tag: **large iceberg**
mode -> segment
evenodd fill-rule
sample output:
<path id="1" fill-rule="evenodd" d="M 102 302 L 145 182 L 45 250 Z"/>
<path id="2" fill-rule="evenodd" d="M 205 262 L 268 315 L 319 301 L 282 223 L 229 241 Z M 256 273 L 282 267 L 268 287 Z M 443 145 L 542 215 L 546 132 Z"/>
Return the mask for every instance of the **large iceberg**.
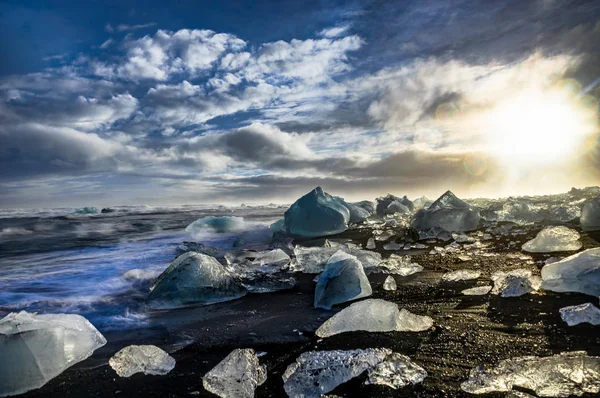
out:
<path id="1" fill-rule="evenodd" d="M 494 368 L 488 368 L 480 366 L 471 370 L 468 380 L 461 384 L 462 390 L 472 394 L 485 394 L 493 392 L 504 392 L 511 391 L 515 386 L 534 391 L 538 396 L 547 397 L 566 397 L 574 395 L 579 396 L 585 393 L 596 394 L 600 392 L 600 357 L 589 356 L 584 352 L 569 352 L 547 357 L 527 356 L 503 360 Z"/>
<path id="2" fill-rule="evenodd" d="M 583 231 L 589 231 L 600 230 L 600 197 L 599 197 L 585 203 L 582 208 L 580 219 L 581 224 Z"/>
<path id="3" fill-rule="evenodd" d="M 204 254 L 193 252 L 187 252 L 177 258 L 157 279 L 151 289 L 148 299 L 151 306 L 155 308 L 174 308 L 196 304 L 209 304 L 237 299 L 244 296 L 247 292 L 238 279 L 214 258 Z"/>
<path id="4" fill-rule="evenodd" d="M 221 233 L 238 232 L 244 230 L 245 226 L 244 220 L 242 217 L 226 216 L 207 216 L 197 220 L 188 225 L 185 230 L 194 236 L 201 236 L 205 233 Z"/>
<path id="5" fill-rule="evenodd" d="M 594 296 L 600 296 L 600 248 L 589 249 L 563 259 L 563 260 L 545 265 L 541 271 L 543 289 L 559 292 L 578 292 Z"/>
<path id="6" fill-rule="evenodd" d="M 120 350 L 109 360 L 109 364 L 120 377 L 129 377 L 136 373 L 141 372 L 145 374 L 158 375 L 165 375 L 171 371 L 175 366 L 176 362 L 169 354 L 158 347 L 151 345 L 130 345 Z"/>
<path id="7" fill-rule="evenodd" d="M 318 237 L 332 235 L 340 233 L 346 230 L 350 219 L 350 213 L 347 207 L 337 199 L 328 194 L 320 187 L 316 188 L 296 201 L 284 214 L 284 223 L 286 232 L 292 236 L 303 237 Z"/>
<path id="8" fill-rule="evenodd" d="M 362 263 L 356 257 L 341 250 L 333 255 L 329 260 L 324 270 L 320 276 L 315 291 L 314 302 L 314 306 L 329 309 L 334 305 L 369 296 L 372 294 L 372 289 L 368 279 L 364 271 Z"/>
<path id="9" fill-rule="evenodd" d="M 480 219 L 479 210 L 456 197 L 451 191 L 447 191 L 426 209 L 419 210 L 412 219 L 412 226 L 419 231 L 424 231 L 432 229 L 440 229 L 450 232 L 458 232 L 469 231 L 477 229 Z"/>
<path id="10" fill-rule="evenodd" d="M 256 388 L 264 383 L 267 378 L 266 367 L 260 364 L 257 355 L 253 349 L 235 349 L 224 359 L 203 377 L 203 385 L 206 390 L 222 398 L 253 398 Z"/>
<path id="11" fill-rule="evenodd" d="M 591 303 L 585 303 L 579 305 L 564 307 L 559 310 L 562 320 L 566 322 L 569 326 L 573 326 L 582 323 L 589 323 L 593 325 L 600 325 L 600 309 L 595 306 Z"/>
<path id="12" fill-rule="evenodd" d="M 22 311 L 18 313 L 10 313 L 0 321 L 0 396 L 17 395 L 33 389 L 39 388 L 71 366 L 91 356 L 94 351 L 106 344 L 106 340 L 90 322 L 82 316 L 73 314 L 38 314 Z"/>
<path id="13" fill-rule="evenodd" d="M 355 303 L 349 306 L 336 314 L 323 323 L 316 331 L 316 335 L 323 338 L 346 332 L 354 331 L 383 332 L 397 331 L 416 332 L 427 330 L 433 326 L 433 321 L 430 317 L 415 315 L 404 309 L 400 310 L 397 304 L 379 299 L 369 299 Z"/>
<path id="14" fill-rule="evenodd" d="M 540 253 L 571 251 L 581 250 L 582 244 L 580 240 L 580 234 L 575 230 L 562 226 L 546 227 L 539 232 L 535 238 L 522 245 L 522 250 L 527 252 Z"/>

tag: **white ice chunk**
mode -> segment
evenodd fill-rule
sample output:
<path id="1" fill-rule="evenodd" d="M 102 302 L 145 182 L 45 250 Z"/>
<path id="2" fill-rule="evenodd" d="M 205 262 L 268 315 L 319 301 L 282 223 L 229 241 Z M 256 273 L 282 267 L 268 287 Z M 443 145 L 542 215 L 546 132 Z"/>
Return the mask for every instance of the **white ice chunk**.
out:
<path id="1" fill-rule="evenodd" d="M 389 258 L 382 262 L 381 265 L 382 271 L 393 274 L 403 276 L 407 276 L 423 271 L 423 267 L 416 263 L 411 262 L 410 256 L 400 256 L 392 254 Z"/>
<path id="2" fill-rule="evenodd" d="M 507 272 L 498 271 L 493 274 L 491 278 L 494 283 L 492 294 L 500 295 L 502 297 L 516 297 L 539 290 L 541 283 L 541 279 L 537 276 L 533 276 L 531 270 L 519 269 L 518 269 Z"/>
<path id="3" fill-rule="evenodd" d="M 492 286 L 478 286 L 480 287 L 475 287 L 463 290 L 460 292 L 464 295 L 470 296 L 481 295 L 485 295 L 487 294 L 492 290 Z"/>
<path id="4" fill-rule="evenodd" d="M 488 368 L 480 366 L 471 370 L 469 379 L 461 384 L 462 390 L 472 394 L 484 394 L 494 392 L 502 392 L 511 391 L 515 386 L 534 391 L 538 396 L 547 397 L 567 397 L 571 395 L 579 396 L 585 393 L 596 394 L 600 391 L 600 357 L 589 356 L 584 352 L 569 352 L 547 357 L 527 356 L 503 360 L 494 368 Z"/>
<path id="5" fill-rule="evenodd" d="M 580 220 L 583 231 L 589 231 L 600 230 L 600 197 L 599 197 L 585 203 L 582 208 Z"/>
<path id="6" fill-rule="evenodd" d="M 459 270 L 447 273 L 442 276 L 442 280 L 446 282 L 455 282 L 465 280 L 471 280 L 479 278 L 481 275 L 481 271 L 463 269 L 465 270 Z"/>
<path id="7" fill-rule="evenodd" d="M 375 249 L 376 247 L 375 241 L 373 237 L 369 238 L 366 245 L 366 249 Z"/>
<path id="8" fill-rule="evenodd" d="M 600 248 L 589 249 L 553 263 L 545 265 L 542 269 L 541 274 L 543 281 L 542 287 L 546 290 L 550 290 L 558 292 L 578 292 L 594 296 L 600 296 Z"/>
<path id="9" fill-rule="evenodd" d="M 575 251 L 581 249 L 582 245 L 580 241 L 580 234 L 575 230 L 562 226 L 555 226 L 542 229 L 535 238 L 522 245 L 522 250 L 535 253 L 542 253 L 568 251 Z"/>
<path id="10" fill-rule="evenodd" d="M 363 301 L 352 304 L 336 314 L 323 323 L 316 332 L 316 335 L 322 338 L 329 337 L 341 333 L 353 331 L 382 332 L 398 331 L 409 332 L 417 332 L 427 330 L 433 326 L 433 321 L 430 317 L 416 315 L 404 309 L 400 310 L 397 304 L 379 299 L 368 299 Z"/>
<path id="11" fill-rule="evenodd" d="M 316 188 L 296 201 L 284 214 L 286 232 L 292 236 L 305 237 L 318 237 L 332 235 L 340 233 L 346 230 L 350 217 L 349 209 L 337 199 L 324 192 L 320 186 Z"/>
<path id="12" fill-rule="evenodd" d="M 397 285 L 395 280 L 392 275 L 388 275 L 383 284 L 383 289 L 389 291 L 393 291 L 397 290 Z"/>
<path id="13" fill-rule="evenodd" d="M 447 191 L 430 206 L 426 209 L 419 210 L 412 219 L 412 226 L 419 231 L 424 231 L 434 229 L 439 229 L 450 232 L 455 232 L 470 231 L 478 228 L 480 217 L 479 210 L 456 197 L 452 192 Z"/>
<path id="14" fill-rule="evenodd" d="M 106 340 L 90 322 L 82 316 L 73 314 L 38 314 L 22 311 L 18 313 L 10 313 L 0 321 L 0 396 L 17 395 L 33 389 L 39 388 L 71 366 L 91 356 L 94 351 L 106 344 Z"/>
<path id="15" fill-rule="evenodd" d="M 369 370 L 367 384 L 385 385 L 395 389 L 401 388 L 409 384 L 417 384 L 423 381 L 427 376 L 427 372 L 421 367 L 412 362 L 409 357 L 397 353 L 393 353 L 388 356 L 374 368 Z"/>
<path id="16" fill-rule="evenodd" d="M 591 303 L 584 303 L 584 304 L 572 306 L 564 307 L 559 310 L 561 315 L 562 320 L 566 322 L 569 326 L 573 326 L 582 323 L 589 323 L 593 325 L 600 325 L 600 309 L 599 309 Z"/>
<path id="17" fill-rule="evenodd" d="M 222 398 L 253 398 L 257 387 L 263 384 L 267 380 L 266 367 L 260 365 L 257 355 L 253 349 L 235 349 L 224 359 L 203 377 L 203 385 L 206 390 Z"/>
<path id="18" fill-rule="evenodd" d="M 141 372 L 145 374 L 158 375 L 164 375 L 170 372 L 175 366 L 176 362 L 174 358 L 160 348 L 153 345 L 130 345 L 120 350 L 109 360 L 109 364 L 120 377 L 129 377 L 136 373 Z"/>
<path id="19" fill-rule="evenodd" d="M 199 253 L 187 252 L 176 259 L 158 278 L 152 287 L 148 300 L 153 308 L 175 308 L 195 304 L 209 304 L 237 299 L 244 296 L 247 292 L 238 279 L 213 257 Z"/>

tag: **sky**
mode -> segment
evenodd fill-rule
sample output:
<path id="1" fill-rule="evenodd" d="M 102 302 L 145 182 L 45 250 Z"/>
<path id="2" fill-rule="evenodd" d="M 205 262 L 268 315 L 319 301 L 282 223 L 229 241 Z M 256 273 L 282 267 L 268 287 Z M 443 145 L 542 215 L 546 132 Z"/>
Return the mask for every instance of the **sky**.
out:
<path id="1" fill-rule="evenodd" d="M 260 1 L 139 1 L 3 0 L 0 4 L 0 192 L 0 208 L 216 203 L 223 204 L 291 202 L 319 184 L 327 191 L 350 200 L 372 199 L 383 194 L 436 197 L 448 189 L 465 198 L 565 192 L 572 187 L 597 185 L 600 180 L 600 142 L 597 125 L 600 69 L 600 2 L 593 0 L 470 0 L 336 1 L 332 0 Z"/>

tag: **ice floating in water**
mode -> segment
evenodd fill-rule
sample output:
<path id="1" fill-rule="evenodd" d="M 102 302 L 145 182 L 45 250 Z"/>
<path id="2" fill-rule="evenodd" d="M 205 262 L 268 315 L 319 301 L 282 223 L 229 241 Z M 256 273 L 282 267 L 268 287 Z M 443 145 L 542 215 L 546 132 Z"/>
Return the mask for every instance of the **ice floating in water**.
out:
<path id="1" fill-rule="evenodd" d="M 285 391 L 290 398 L 317 398 L 366 371 L 370 374 L 366 384 L 379 384 L 399 388 L 409 383 L 415 384 L 421 382 L 427 375 L 424 370 L 411 362 L 409 358 L 395 353 L 388 349 L 375 349 L 369 348 L 343 351 L 339 350 L 329 351 L 311 351 L 303 353 L 288 367 L 282 377 Z"/>
<path id="2" fill-rule="evenodd" d="M 368 279 L 364 271 L 362 263 L 354 256 L 341 250 L 333 255 L 329 260 L 323 272 L 320 276 L 315 291 L 314 302 L 314 306 L 329 309 L 334 305 L 361 298 L 372 295 L 372 289 Z"/>
<path id="3" fill-rule="evenodd" d="M 400 331 L 409 332 L 417 332 L 427 330 L 433 326 L 433 321 L 430 317 L 415 315 L 404 309 L 400 310 L 397 304 L 379 299 L 369 299 L 352 304 L 333 316 L 323 323 L 316 332 L 316 335 L 323 338 L 346 332 L 355 331 L 380 332 Z"/>
<path id="4" fill-rule="evenodd" d="M 560 309 L 561 318 L 570 326 L 577 325 L 581 323 L 589 323 L 593 325 L 600 325 L 600 310 L 591 303 L 587 303 L 579 305 L 565 307 Z"/>
<path id="5" fill-rule="evenodd" d="M 120 377 L 129 377 L 136 373 L 141 372 L 145 374 L 156 375 L 164 375 L 170 372 L 175 366 L 176 362 L 174 358 L 160 348 L 153 345 L 130 345 L 120 350 L 109 360 L 109 364 Z"/>
<path id="6" fill-rule="evenodd" d="M 538 276 L 533 276 L 531 270 L 519 269 L 518 269 L 507 272 L 498 271 L 493 274 L 491 278 L 494 283 L 492 294 L 500 295 L 502 297 L 517 297 L 538 290 L 541 284 L 541 280 Z"/>
<path id="7" fill-rule="evenodd" d="M 85 208 L 81 208 L 74 211 L 75 214 L 82 214 L 80 215 L 87 214 L 97 214 L 98 212 L 97 208 L 95 207 L 83 207 Z"/>
<path id="8" fill-rule="evenodd" d="M 148 300 L 153 308 L 174 308 L 196 304 L 209 304 L 237 299 L 247 293 L 246 289 L 240 284 L 239 280 L 214 258 L 200 253 L 189 252 L 180 256 L 158 277 L 151 290 Z"/>
<path id="9" fill-rule="evenodd" d="M 224 359 L 203 377 L 203 385 L 206 390 L 222 398 L 250 398 L 254 397 L 255 389 L 266 381 L 267 377 L 265 366 L 260 365 L 257 355 L 253 349 L 235 349 Z"/>
<path id="10" fill-rule="evenodd" d="M 384 272 L 402 276 L 407 276 L 423 271 L 423 267 L 416 263 L 411 262 L 410 256 L 401 256 L 392 254 L 389 258 L 383 261 L 380 266 L 381 270 Z"/>
<path id="11" fill-rule="evenodd" d="M 383 289 L 389 291 L 393 291 L 397 290 L 397 285 L 395 280 L 392 275 L 388 275 L 383 284 Z"/>
<path id="12" fill-rule="evenodd" d="M 583 231 L 591 231 L 600 230 L 600 197 L 598 197 L 585 203 L 582 209 L 581 214 L 580 220 Z"/>
<path id="13" fill-rule="evenodd" d="M 481 295 L 485 295 L 489 293 L 492 289 L 492 286 L 478 286 L 480 287 L 475 287 L 463 290 L 460 292 L 464 295 L 471 296 Z"/>
<path id="14" fill-rule="evenodd" d="M 447 273 L 442 276 L 442 280 L 446 282 L 455 282 L 465 280 L 471 280 L 479 278 L 481 275 L 481 271 L 469 270 L 459 270 Z"/>
<path id="15" fill-rule="evenodd" d="M 193 222 L 186 227 L 185 231 L 189 233 L 193 236 L 203 236 L 203 234 L 212 233 L 225 233 L 242 231 L 245 227 L 244 219 L 242 217 L 226 216 L 208 216 L 199 219 Z"/>
<path id="16" fill-rule="evenodd" d="M 529 252 L 540 253 L 570 251 L 575 251 L 581 249 L 582 244 L 579 240 L 580 236 L 578 232 L 572 229 L 563 226 L 547 227 L 540 231 L 536 237 L 522 245 L 522 250 Z"/>
<path id="17" fill-rule="evenodd" d="M 594 296 L 600 296 L 600 248 L 589 249 L 553 263 L 545 265 L 542 269 L 541 274 L 543 281 L 541 288 L 558 292 L 578 292 Z"/>
<path id="18" fill-rule="evenodd" d="M 71 366 L 91 356 L 94 351 L 106 344 L 106 340 L 90 322 L 82 316 L 73 314 L 47 314 L 41 315 L 22 311 L 18 313 L 10 313 L 0 321 L 0 396 L 17 395 L 33 389 L 39 388 Z"/>
<path id="19" fill-rule="evenodd" d="M 455 232 L 470 231 L 478 228 L 480 217 L 479 210 L 456 197 L 452 192 L 447 191 L 430 206 L 426 209 L 419 210 L 415 215 L 412 221 L 412 226 L 419 231 L 424 231 L 437 228 L 449 232 Z"/>
<path id="20" fill-rule="evenodd" d="M 318 237 L 332 235 L 340 233 L 347 229 L 347 225 L 350 219 L 350 213 L 347 207 L 342 204 L 339 200 L 324 192 L 321 187 L 318 187 L 299 199 L 286 211 L 284 215 L 286 232 L 292 236 L 305 237 Z"/>
<path id="21" fill-rule="evenodd" d="M 534 391 L 538 396 L 547 397 L 567 397 L 571 395 L 581 396 L 585 393 L 596 394 L 600 391 L 600 357 L 589 356 L 584 352 L 568 352 L 548 357 L 541 357 L 529 356 L 503 360 L 494 368 L 488 368 L 480 366 L 471 370 L 469 379 L 461 384 L 462 390 L 472 394 L 484 394 L 494 392 L 502 392 L 511 391 L 515 386 Z"/>

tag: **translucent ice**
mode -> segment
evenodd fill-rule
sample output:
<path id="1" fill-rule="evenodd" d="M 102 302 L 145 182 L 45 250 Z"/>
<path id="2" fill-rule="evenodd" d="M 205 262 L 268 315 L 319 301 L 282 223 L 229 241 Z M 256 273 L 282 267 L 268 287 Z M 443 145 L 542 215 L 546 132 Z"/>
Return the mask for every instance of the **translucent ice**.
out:
<path id="1" fill-rule="evenodd" d="M 381 270 L 389 273 L 402 276 L 406 276 L 423 271 L 423 267 L 416 263 L 411 262 L 410 256 L 400 256 L 393 254 L 387 259 L 381 263 Z"/>
<path id="2" fill-rule="evenodd" d="M 329 260 L 323 272 L 320 276 L 315 291 L 314 302 L 314 306 L 329 309 L 334 305 L 372 295 L 372 289 L 368 279 L 364 271 L 362 263 L 354 256 L 340 250 L 333 255 Z"/>
<path id="3" fill-rule="evenodd" d="M 401 388 L 409 384 L 417 384 L 423 381 L 427 376 L 427 372 L 421 367 L 412 362 L 408 356 L 396 353 L 391 353 L 379 364 L 369 371 L 369 378 L 365 384 L 370 384 L 385 385 L 395 389 Z"/>
<path id="4" fill-rule="evenodd" d="M 332 235 L 345 231 L 350 218 L 350 211 L 339 200 L 324 192 L 320 186 L 313 190 L 296 201 L 284 214 L 286 232 L 291 235 L 301 237 L 318 237 Z"/>
<path id="5" fill-rule="evenodd" d="M 562 320 L 566 322 L 569 326 L 573 326 L 582 323 L 589 323 L 593 325 L 600 325 L 600 310 L 591 303 L 587 303 L 579 305 L 571 306 L 561 308 L 560 312 Z"/>
<path id="6" fill-rule="evenodd" d="M 545 265 L 542 269 L 541 274 L 543 282 L 542 287 L 543 289 L 561 292 L 578 292 L 594 296 L 600 296 L 600 248 L 595 248 L 586 250 L 553 263 Z"/>
<path id="7" fill-rule="evenodd" d="M 261 270 L 273 272 L 281 270 L 287 267 L 291 260 L 290 256 L 281 249 L 273 249 L 275 250 L 259 251 L 252 251 L 232 252 L 225 254 L 225 258 L 228 264 L 233 265 L 237 264 L 254 268 L 260 268 Z"/>
<path id="8" fill-rule="evenodd" d="M 470 296 L 481 295 L 485 295 L 487 294 L 492 290 L 492 286 L 478 286 L 480 287 L 475 287 L 463 290 L 460 292 L 464 295 Z"/>
<path id="9" fill-rule="evenodd" d="M 569 352 L 547 357 L 527 356 L 503 360 L 494 368 L 488 368 L 480 366 L 471 370 L 469 379 L 461 384 L 462 390 L 472 394 L 484 394 L 494 392 L 503 392 L 510 391 L 515 387 L 519 387 L 534 391 L 538 396 L 547 397 L 567 397 L 573 395 L 579 396 L 585 393 L 596 394 L 600 391 L 600 357 L 589 356 L 584 352 Z"/>
<path id="10" fill-rule="evenodd" d="M 481 275 L 481 271 L 469 270 L 459 270 L 447 273 L 442 276 L 442 280 L 448 282 L 453 282 L 465 280 L 470 280 L 479 278 Z"/>
<path id="11" fill-rule="evenodd" d="M 583 205 L 580 219 L 581 225 L 584 231 L 589 231 L 600 230 L 600 197 L 599 197 L 592 200 L 588 201 Z"/>
<path id="12" fill-rule="evenodd" d="M 476 229 L 478 226 L 480 218 L 479 210 L 456 197 L 452 192 L 448 191 L 426 209 L 419 210 L 412 219 L 412 226 L 419 231 L 424 231 L 437 228 L 445 231 L 452 232 L 470 231 Z"/>
<path id="13" fill-rule="evenodd" d="M 562 226 L 555 226 L 542 229 L 535 238 L 522 245 L 522 250 L 529 252 L 542 253 L 568 251 L 575 251 L 581 249 L 582 244 L 579 240 L 580 236 L 578 232 L 572 229 Z"/>
<path id="14" fill-rule="evenodd" d="M 365 210 L 370 214 L 371 214 L 375 213 L 376 210 L 375 205 L 373 202 L 365 200 L 365 201 L 358 202 L 352 203 L 352 204 Z"/>
<path id="15" fill-rule="evenodd" d="M 397 304 L 379 299 L 369 299 L 352 304 L 330 318 L 318 328 L 316 335 L 322 338 L 329 337 L 341 333 L 353 331 L 384 332 L 396 331 L 415 332 L 427 330 L 433 326 L 433 321 L 430 317 L 415 315 L 404 309 L 400 310 Z"/>
<path id="16" fill-rule="evenodd" d="M 0 396 L 16 395 L 42 386 L 71 366 L 91 356 L 94 351 L 106 344 L 106 340 L 96 329 L 93 325 L 82 316 L 73 314 L 47 314 L 41 315 L 22 311 L 18 313 L 10 313 L 0 321 Z"/>
<path id="17" fill-rule="evenodd" d="M 346 247 L 346 245 L 342 245 L 337 247 L 307 247 L 297 246 L 294 248 L 295 260 L 292 266 L 292 270 L 297 272 L 312 273 L 318 273 L 322 272 L 325 266 L 333 254 L 340 250 L 344 251 L 357 257 L 362 264 L 366 272 L 370 272 L 378 267 L 382 261 L 381 254 L 372 251 Z"/>
<path id="18" fill-rule="evenodd" d="M 145 374 L 158 375 L 164 375 L 168 373 L 175 367 L 176 361 L 169 354 L 158 347 L 151 345 L 130 345 L 120 350 L 109 360 L 109 364 L 116 372 L 121 377 L 129 377 L 136 373 L 141 372 Z"/>
<path id="19" fill-rule="evenodd" d="M 349 213 L 349 223 L 359 223 L 364 221 L 372 214 L 362 207 L 346 202 L 343 198 L 339 197 L 333 197 L 341 203 L 348 209 Z"/>
<path id="20" fill-rule="evenodd" d="M 541 280 L 538 276 L 533 276 L 531 270 L 519 269 L 518 269 L 507 272 L 498 271 L 493 274 L 491 278 L 494 283 L 492 294 L 496 294 L 502 297 L 517 297 L 538 290 L 541 284 Z"/>
<path id="21" fill-rule="evenodd" d="M 402 198 L 389 194 L 384 197 L 377 198 L 377 204 L 376 211 L 378 215 L 382 216 L 390 214 L 399 213 L 403 214 L 411 211 L 414 207 L 413 203 L 409 200 L 406 196 Z"/>
<path id="22" fill-rule="evenodd" d="M 98 212 L 97 208 L 95 207 L 83 207 L 85 208 L 81 208 L 74 211 L 75 214 L 97 214 Z"/>
<path id="23" fill-rule="evenodd" d="M 366 246 L 367 249 L 375 249 L 376 247 L 375 241 L 372 237 L 368 239 Z"/>
<path id="24" fill-rule="evenodd" d="M 404 245 L 402 244 L 391 242 L 392 243 L 387 243 L 383 245 L 383 249 L 389 251 L 395 251 L 400 250 L 402 249 Z"/>
<path id="25" fill-rule="evenodd" d="M 232 300 L 244 296 L 247 292 L 238 279 L 214 258 L 200 253 L 188 252 L 178 257 L 157 279 L 151 289 L 148 300 L 153 308 L 175 308 L 195 304 L 209 304 Z"/>
<path id="26" fill-rule="evenodd" d="M 260 365 L 257 355 L 253 349 L 235 349 L 224 359 L 203 377 L 203 385 L 206 390 L 222 398 L 250 398 L 254 397 L 255 389 L 266 381 L 267 377 L 265 366 Z"/>
<path id="27" fill-rule="evenodd" d="M 197 220 L 188 225 L 185 230 L 194 236 L 201 236 L 205 233 L 223 233 L 242 231 L 245 227 L 244 219 L 242 217 L 226 216 L 207 216 Z"/>
<path id="28" fill-rule="evenodd" d="M 392 277 L 394 276 L 389 275 L 385 280 L 383 284 L 383 289 L 389 291 L 394 291 L 397 289 L 397 285 L 395 279 Z"/>

